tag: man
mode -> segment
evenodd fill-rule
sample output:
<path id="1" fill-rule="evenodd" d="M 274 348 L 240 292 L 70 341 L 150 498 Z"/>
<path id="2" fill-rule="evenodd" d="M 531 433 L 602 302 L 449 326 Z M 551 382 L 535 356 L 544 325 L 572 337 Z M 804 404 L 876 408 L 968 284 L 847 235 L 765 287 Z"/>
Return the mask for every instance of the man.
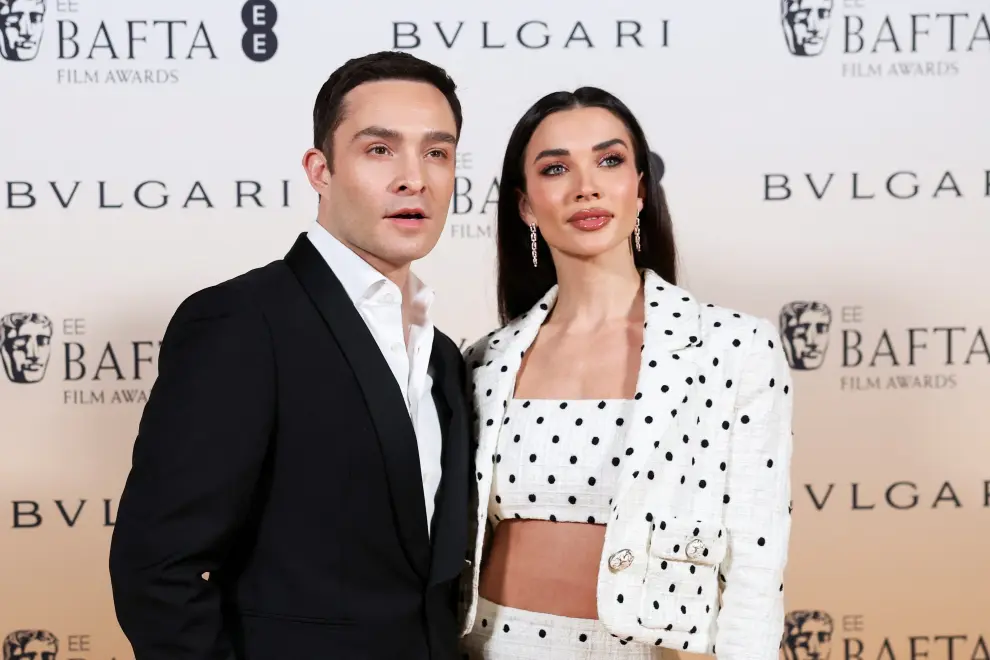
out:
<path id="1" fill-rule="evenodd" d="M 456 583 L 465 561 L 469 474 L 468 429 L 463 362 L 453 341 L 433 328 L 428 313 L 433 294 L 410 272 L 410 263 L 426 255 L 440 238 L 453 190 L 455 148 L 462 124 L 454 84 L 442 70 L 410 55 L 384 52 L 349 61 L 332 74 L 319 93 L 314 110 L 314 146 L 302 159 L 309 181 L 320 197 L 317 221 L 283 259 L 192 295 L 182 303 L 168 327 L 161 347 L 158 376 L 142 418 L 112 540 L 110 566 L 117 617 L 139 660 L 446 659 L 457 656 Z"/>

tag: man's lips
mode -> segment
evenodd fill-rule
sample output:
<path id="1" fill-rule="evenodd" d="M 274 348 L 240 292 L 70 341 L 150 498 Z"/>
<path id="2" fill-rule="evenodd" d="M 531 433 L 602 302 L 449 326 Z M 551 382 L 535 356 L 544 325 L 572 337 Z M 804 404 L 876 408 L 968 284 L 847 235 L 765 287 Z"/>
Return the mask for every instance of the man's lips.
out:
<path id="1" fill-rule="evenodd" d="M 418 207 L 408 207 L 399 209 L 385 217 L 394 219 L 409 220 L 422 220 L 427 218 L 427 216 L 422 208 Z"/>

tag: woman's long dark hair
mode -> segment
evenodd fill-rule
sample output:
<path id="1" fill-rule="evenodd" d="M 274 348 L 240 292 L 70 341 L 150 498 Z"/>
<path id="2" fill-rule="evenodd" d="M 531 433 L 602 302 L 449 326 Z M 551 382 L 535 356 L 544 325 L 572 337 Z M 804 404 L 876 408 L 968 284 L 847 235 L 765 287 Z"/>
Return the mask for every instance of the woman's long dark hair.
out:
<path id="1" fill-rule="evenodd" d="M 518 193 L 526 191 L 524 168 L 524 153 L 536 128 L 545 118 L 553 113 L 579 107 L 599 107 L 610 111 L 624 123 L 631 137 L 637 171 L 643 174 L 642 184 L 645 189 L 644 205 L 640 217 L 641 251 L 633 251 L 635 266 L 650 269 L 672 284 L 676 284 L 676 253 L 669 212 L 660 179 L 662 175 L 662 162 L 659 158 L 653 159 L 643 130 L 627 106 L 606 91 L 593 87 L 582 87 L 573 92 L 554 92 L 540 99 L 520 119 L 510 137 L 503 162 L 497 211 L 497 292 L 500 322 L 504 324 L 530 309 L 558 281 L 549 246 L 540 234 L 537 238 L 538 267 L 533 268 L 532 261 L 530 230 L 520 214 Z"/>

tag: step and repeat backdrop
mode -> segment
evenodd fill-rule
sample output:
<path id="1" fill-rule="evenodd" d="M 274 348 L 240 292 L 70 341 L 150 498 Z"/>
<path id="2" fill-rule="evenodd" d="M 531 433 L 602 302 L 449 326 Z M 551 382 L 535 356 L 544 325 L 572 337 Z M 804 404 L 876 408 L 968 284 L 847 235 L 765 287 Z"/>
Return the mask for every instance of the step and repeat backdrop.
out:
<path id="1" fill-rule="evenodd" d="M 472 342 L 495 326 L 493 218 L 503 149 L 513 124 L 529 105 L 547 92 L 595 84 L 616 93 L 637 113 L 667 167 L 666 183 L 681 253 L 683 283 L 702 299 L 772 319 L 779 325 L 794 373 L 796 398 L 792 547 L 786 586 L 787 623 L 780 654 L 787 660 L 990 660 L 990 427 L 986 412 L 990 380 L 990 129 L 990 0 L 661 0 L 613 2 L 535 0 L 342 3 L 255 0 L 0 0 L 0 594 L 2 659 L 121 660 L 134 657 L 114 617 L 107 568 L 109 542 L 139 417 L 156 376 L 159 342 L 173 310 L 191 292 L 282 256 L 315 216 L 316 198 L 305 181 L 300 158 L 310 142 L 312 101 L 329 72 L 351 57 L 377 50 L 401 49 L 445 66 L 458 83 L 466 120 L 458 152 L 457 185 L 443 239 L 415 270 L 438 291 L 436 323 L 461 342 Z"/>

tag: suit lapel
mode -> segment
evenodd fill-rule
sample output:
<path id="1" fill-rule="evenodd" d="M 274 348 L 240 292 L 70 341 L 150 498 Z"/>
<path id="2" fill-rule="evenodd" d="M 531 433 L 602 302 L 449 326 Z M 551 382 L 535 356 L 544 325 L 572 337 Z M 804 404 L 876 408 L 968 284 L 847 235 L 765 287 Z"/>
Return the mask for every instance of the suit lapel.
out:
<path id="1" fill-rule="evenodd" d="M 369 330 L 338 279 L 306 235 L 301 234 L 285 258 L 285 262 L 294 273 L 336 340 L 360 387 L 381 448 L 399 535 L 410 563 L 422 578 L 427 579 L 430 563 L 430 550 L 417 439 L 399 387 L 387 363 Z"/>
<path id="2" fill-rule="evenodd" d="M 431 356 L 435 375 L 433 392 L 442 431 L 442 475 L 435 501 L 435 510 L 432 529 L 432 563 L 430 571 L 430 585 L 456 578 L 462 570 L 464 548 L 466 544 L 468 512 L 468 425 L 466 411 L 463 365 L 460 356 L 446 347 L 436 332 Z"/>

